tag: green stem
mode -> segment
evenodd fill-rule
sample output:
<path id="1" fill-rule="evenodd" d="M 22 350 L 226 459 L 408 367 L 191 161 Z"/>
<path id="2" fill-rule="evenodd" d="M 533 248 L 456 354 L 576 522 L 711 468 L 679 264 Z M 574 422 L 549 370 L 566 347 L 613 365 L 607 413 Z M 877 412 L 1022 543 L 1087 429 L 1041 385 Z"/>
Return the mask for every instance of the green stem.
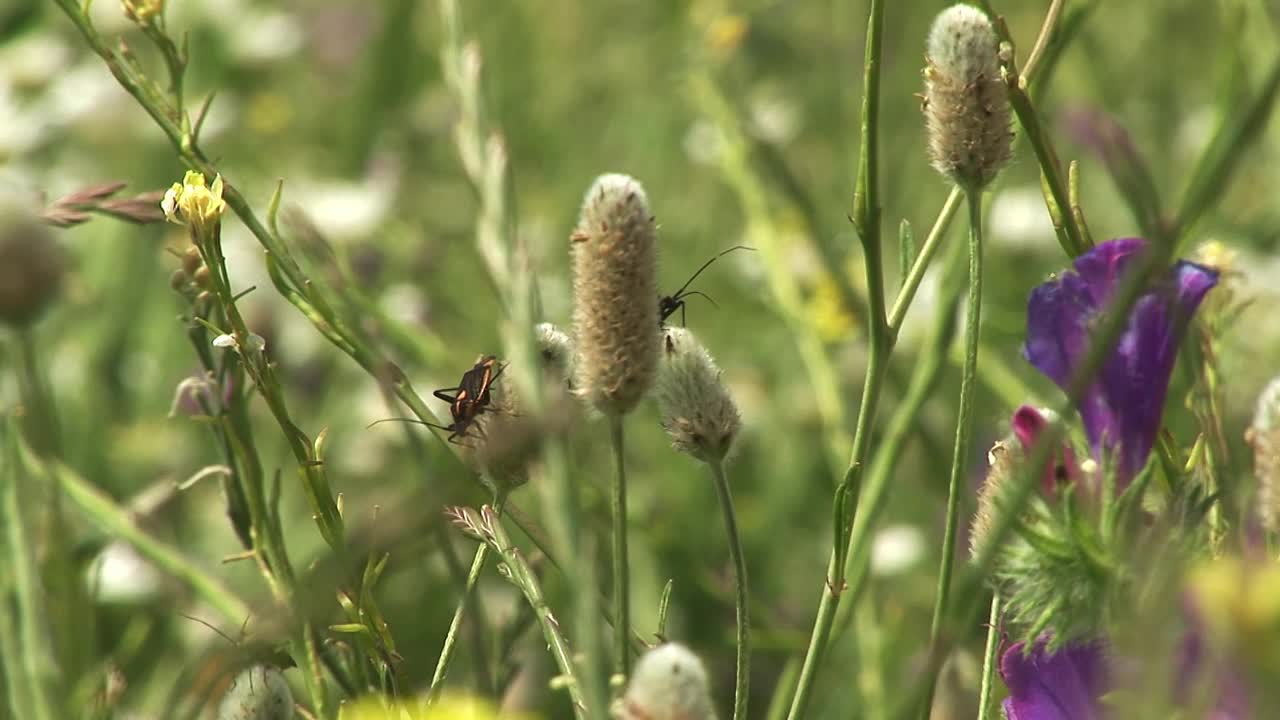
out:
<path id="1" fill-rule="evenodd" d="M 895 337 L 899 330 L 921 282 L 944 238 L 952 220 L 960 206 L 963 192 L 958 188 L 953 188 L 943 205 L 925 242 L 910 268 L 888 317 L 888 326 Z"/>
<path id="2" fill-rule="evenodd" d="M 955 541 L 958 525 L 960 496 L 969 465 L 969 458 L 974 398 L 977 381 L 977 364 L 979 349 L 982 278 L 982 192 L 977 189 L 967 189 L 967 196 L 970 221 L 969 246 L 969 286 L 965 327 L 965 361 L 962 374 L 957 422 L 949 482 L 946 520 L 934 609 L 930 629 L 930 646 L 936 647 L 950 596 L 952 574 L 955 556 Z M 931 708 L 935 682 L 929 682 L 921 706 L 926 720 Z"/>
<path id="3" fill-rule="evenodd" d="M 998 592 L 993 594 L 988 624 L 988 633 L 984 653 L 984 660 L 980 687 L 979 704 L 977 720 L 987 720 L 991 712 L 991 700 L 999 640 L 999 619 L 1000 601 Z"/>
<path id="4" fill-rule="evenodd" d="M 860 488 L 863 466 L 870 443 L 871 430 L 893 338 L 886 320 L 880 241 L 880 210 L 878 198 L 878 119 L 880 100 L 881 39 L 883 35 L 884 5 L 883 0 L 872 0 L 869 7 L 864 64 L 864 91 L 862 109 L 861 154 L 853 201 L 853 220 L 863 247 L 868 293 L 869 356 L 849 465 L 837 490 L 833 505 L 834 543 L 815 621 L 788 717 L 797 720 L 804 716 L 814 682 L 829 643 L 834 618 L 843 589 L 848 540 Z"/>
<path id="5" fill-rule="evenodd" d="M 513 545 L 492 508 L 486 507 L 481 510 L 483 530 L 494 549 L 498 552 L 507 568 L 511 581 L 519 587 L 534 611 L 546 641 L 573 702 L 575 717 L 580 720 L 595 717 L 585 704 L 580 680 L 575 669 L 572 653 L 549 606 L 546 602 L 536 576 L 521 553 Z"/>
<path id="6" fill-rule="evenodd" d="M 628 633 L 630 626 L 629 572 L 627 534 L 626 476 L 625 472 L 624 451 L 623 416 L 617 415 L 609 417 L 611 445 L 615 462 L 615 478 L 611 500 L 612 522 L 613 597 L 614 609 L 614 672 L 625 679 L 629 674 L 630 657 Z"/>
<path id="7" fill-rule="evenodd" d="M 475 604 L 475 590 L 489 554 L 489 544 L 481 543 L 477 549 L 467 576 L 462 596 L 459 600 L 444 641 L 428 692 L 427 703 L 434 704 L 443 688 L 443 683 L 453 656 L 459 631 L 467 608 Z M 496 512 L 500 515 L 506 499 L 500 495 L 495 501 Z"/>
<path id="8" fill-rule="evenodd" d="M 0 471 L 0 518 L 4 519 L 5 534 L 0 539 L 6 551 L 7 576 L 11 579 L 14 611 L 17 617 L 17 625 L 4 628 L 4 632 L 16 634 L 19 664 L 5 671 L 11 685 L 25 684 L 25 689 L 14 689 L 14 703 L 23 697 L 30 705 L 30 717 L 34 720 L 53 720 L 61 715 L 55 709 L 55 698 L 61 697 L 56 687 L 59 679 L 45 607 L 42 600 L 43 590 L 32 538 L 25 521 L 24 485 L 29 482 L 31 466 L 29 458 L 25 458 L 17 430 L 12 423 L 3 428 L 5 468 Z M 0 599 L 7 611 L 10 601 L 7 591 Z"/>
<path id="9" fill-rule="evenodd" d="M 925 344 L 921 349 L 904 398 L 895 409 L 873 459 L 859 504 L 860 511 L 854 520 L 850 540 L 847 598 L 838 611 L 835 626 L 840 629 L 848 627 L 853 608 L 859 600 L 868 576 L 870 547 L 876 522 L 886 505 L 891 479 L 909 439 L 916 433 L 921 410 L 934 393 L 946 367 L 947 351 L 955 338 L 957 311 L 964 290 L 965 246 L 958 243 L 953 245 L 944 265 L 944 277 L 941 290 L 942 302 L 934 316 L 934 323 Z"/>
<path id="10" fill-rule="evenodd" d="M 750 635 L 748 579 L 745 560 L 729 484 L 720 459 L 708 463 L 712 473 L 724 518 L 730 553 L 735 567 L 737 646 L 736 678 L 733 720 L 746 720 L 747 716 L 751 646 Z"/>

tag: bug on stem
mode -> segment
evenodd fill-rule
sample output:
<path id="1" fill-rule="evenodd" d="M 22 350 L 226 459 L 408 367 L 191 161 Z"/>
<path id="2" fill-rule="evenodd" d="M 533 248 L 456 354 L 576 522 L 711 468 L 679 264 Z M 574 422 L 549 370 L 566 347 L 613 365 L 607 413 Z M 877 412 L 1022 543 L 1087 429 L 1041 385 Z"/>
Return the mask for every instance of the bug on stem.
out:
<path id="1" fill-rule="evenodd" d="M 460 440 L 467 437 L 468 432 L 482 413 L 490 411 L 491 389 L 506 368 L 506 364 L 499 364 L 495 355 L 486 355 L 479 358 L 473 367 L 464 373 L 457 386 L 433 391 L 435 397 L 449 404 L 452 421 L 449 425 L 441 425 L 413 419 L 399 419 L 449 432 L 448 442 L 462 444 Z M 483 431 L 479 425 L 474 426 L 483 437 Z M 370 425 L 374 425 L 388 420 L 381 420 Z"/>
<path id="2" fill-rule="evenodd" d="M 689 285 L 705 270 L 720 257 L 736 250 L 754 250 L 754 248 L 738 245 L 722 251 L 708 260 L 674 293 L 659 298 L 659 327 L 665 326 L 666 320 L 679 311 L 681 315 L 681 325 L 685 326 L 685 298 L 696 295 L 704 297 L 715 306 L 715 302 L 707 295 L 699 291 L 688 290 Z"/>

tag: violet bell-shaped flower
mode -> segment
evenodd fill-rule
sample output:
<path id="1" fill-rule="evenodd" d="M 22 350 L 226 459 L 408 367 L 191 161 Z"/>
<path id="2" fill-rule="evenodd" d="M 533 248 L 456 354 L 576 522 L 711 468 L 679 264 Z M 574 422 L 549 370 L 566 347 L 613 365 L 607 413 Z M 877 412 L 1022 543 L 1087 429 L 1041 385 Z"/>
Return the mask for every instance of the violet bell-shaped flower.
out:
<path id="1" fill-rule="evenodd" d="M 1098 460 L 1114 457 L 1118 469 L 1117 486 L 1122 488 L 1144 467 L 1159 429 L 1165 399 L 1177 352 L 1193 312 L 1217 281 L 1217 271 L 1186 261 L 1179 261 L 1146 289 L 1133 307 L 1123 333 L 1078 404 L 1093 453 Z M 1066 391 L 1078 367 L 1088 355 L 1090 336 L 1098 316 L 1106 310 L 1128 270 L 1135 267 L 1149 243 L 1140 237 L 1109 240 L 1077 258 L 1073 267 L 1032 290 L 1028 303 L 1027 335 L 1023 353 L 1031 364 Z"/>
<path id="2" fill-rule="evenodd" d="M 1042 638 L 1028 651 L 1023 642 L 1013 644 L 1002 655 L 999 672 L 1011 694 L 1002 702 L 1006 720 L 1097 720 L 1103 717 L 1100 698 L 1111 688 L 1105 646 L 1100 642 L 1071 643 L 1052 652 L 1048 651 L 1046 641 Z"/>

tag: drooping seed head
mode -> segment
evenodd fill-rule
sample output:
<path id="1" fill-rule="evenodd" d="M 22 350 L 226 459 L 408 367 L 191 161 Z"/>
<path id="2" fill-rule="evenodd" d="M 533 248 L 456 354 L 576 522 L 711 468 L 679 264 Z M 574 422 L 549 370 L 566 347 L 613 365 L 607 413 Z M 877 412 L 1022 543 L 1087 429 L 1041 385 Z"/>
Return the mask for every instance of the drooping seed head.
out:
<path id="1" fill-rule="evenodd" d="M 1264 527 L 1272 532 L 1280 530 L 1280 376 L 1270 382 L 1259 396 L 1255 414 L 1251 426 L 1246 434 L 1246 439 L 1254 451 L 1254 471 L 1257 484 L 1257 510 Z"/>
<path id="2" fill-rule="evenodd" d="M 933 23 L 927 42 L 927 65 L 924 72 L 926 87 L 924 106 L 931 162 L 937 170 L 952 181 L 969 190 L 978 190 L 990 183 L 1010 158 L 1012 137 L 1007 90 L 1000 76 L 999 41 L 991 22 L 983 12 L 969 5 L 957 4 L 941 12 Z"/>
<path id="3" fill-rule="evenodd" d="M 617 716 L 623 720 L 715 720 L 716 715 L 711 701 L 707 673 L 700 659 L 684 646 L 676 643 L 668 643 L 647 652 L 636 664 L 627 690 L 621 702 Z"/>
<path id="4" fill-rule="evenodd" d="M 239 672 L 219 704 L 216 716 L 217 720 L 291 720 L 294 716 L 294 701 L 288 685 L 281 671 L 274 667 L 266 665 L 256 665 Z"/>
<path id="5" fill-rule="evenodd" d="M 614 417 L 629 412 L 650 388 L 657 365 L 660 343 L 655 275 L 655 228 L 645 192 L 637 181 L 625 175 L 607 174 L 596 179 L 585 198 L 578 226 L 571 237 L 574 272 L 574 320 L 576 349 L 575 390 L 598 410 Z"/>
<path id="6" fill-rule="evenodd" d="M 742 425 L 738 408 L 721 379 L 721 371 L 710 354 L 691 332 L 682 328 L 666 328 L 663 353 L 654 389 L 662 423 L 675 449 L 707 462 L 723 460 Z"/>
<path id="7" fill-rule="evenodd" d="M 19 198 L 2 195 L 0 199 L 0 323 L 18 327 L 28 326 L 36 320 L 59 292 L 66 267 L 65 257 L 50 229 L 40 221 L 31 208 Z"/>

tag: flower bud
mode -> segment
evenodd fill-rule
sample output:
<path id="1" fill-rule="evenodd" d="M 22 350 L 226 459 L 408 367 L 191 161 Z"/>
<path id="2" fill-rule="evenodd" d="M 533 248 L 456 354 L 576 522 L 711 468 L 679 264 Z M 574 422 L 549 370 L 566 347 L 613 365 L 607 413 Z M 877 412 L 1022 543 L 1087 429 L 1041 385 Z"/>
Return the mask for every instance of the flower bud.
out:
<path id="1" fill-rule="evenodd" d="M 636 664 L 627 690 L 615 715 L 623 720 L 714 720 L 716 716 L 711 702 L 707 673 L 700 659 L 684 646 L 674 643 L 667 643 L 648 652 Z"/>
<path id="2" fill-rule="evenodd" d="M 267 665 L 256 665 L 239 672 L 219 704 L 216 716 L 217 720 L 291 720 L 294 716 L 294 701 L 289 687 L 280 669 Z"/>
<path id="3" fill-rule="evenodd" d="M 24 206 L 17 198 L 0 197 L 0 323 L 23 328 L 34 322 L 59 292 L 65 269 L 65 258 L 52 233 L 29 208 Z"/>
<path id="4" fill-rule="evenodd" d="M 957 4 L 941 12 L 933 23 L 927 42 L 927 65 L 924 72 L 926 88 L 924 104 L 931 162 L 940 173 L 967 190 L 978 190 L 990 183 L 1010 158 L 1012 137 L 1007 90 L 1000 77 L 999 42 L 991 22 L 983 12 L 969 5 Z"/>
<path id="5" fill-rule="evenodd" d="M 633 409 L 651 385 L 657 364 L 660 344 L 655 269 L 655 225 L 644 190 L 636 180 L 624 175 L 610 174 L 599 177 L 586 194 L 578 226 L 571 238 L 574 269 L 574 321 L 577 350 L 575 390 L 602 413 L 619 416 Z"/>
<path id="6" fill-rule="evenodd" d="M 1254 450 L 1254 471 L 1257 484 L 1257 510 L 1264 527 L 1271 531 L 1280 530 L 1280 376 L 1270 382 L 1259 396 L 1253 421 L 1245 437 Z"/>
<path id="7" fill-rule="evenodd" d="M 742 424 L 738 408 L 720 378 L 721 371 L 709 353 L 689 330 L 681 328 L 666 328 L 664 350 L 654 388 L 662 424 L 676 450 L 708 462 L 723 460 Z"/>

